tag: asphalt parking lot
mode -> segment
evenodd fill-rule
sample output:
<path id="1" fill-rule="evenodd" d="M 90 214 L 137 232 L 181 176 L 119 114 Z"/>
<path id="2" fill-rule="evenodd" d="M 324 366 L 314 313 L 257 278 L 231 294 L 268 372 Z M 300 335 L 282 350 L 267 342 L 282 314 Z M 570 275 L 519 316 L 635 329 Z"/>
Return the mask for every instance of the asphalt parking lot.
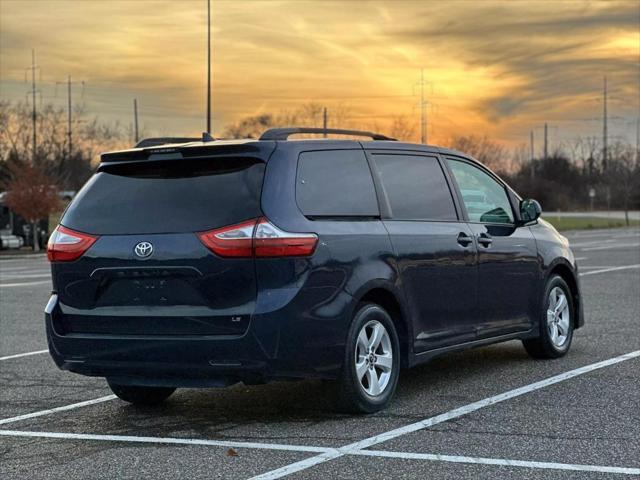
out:
<path id="1" fill-rule="evenodd" d="M 137 408 L 114 398 L 104 381 L 58 371 L 46 351 L 42 311 L 51 291 L 48 267 L 44 256 L 0 257 L 0 479 L 189 478 L 330 478 L 573 479 L 640 478 L 640 230 L 624 230 L 568 232 L 580 267 L 587 326 L 576 332 L 571 352 L 563 359 L 542 362 L 530 359 L 519 342 L 510 342 L 442 357 L 402 374 L 395 400 L 387 411 L 365 417 L 334 413 L 326 384 L 317 380 L 247 387 L 241 384 L 225 389 L 181 389 L 161 407 Z"/>

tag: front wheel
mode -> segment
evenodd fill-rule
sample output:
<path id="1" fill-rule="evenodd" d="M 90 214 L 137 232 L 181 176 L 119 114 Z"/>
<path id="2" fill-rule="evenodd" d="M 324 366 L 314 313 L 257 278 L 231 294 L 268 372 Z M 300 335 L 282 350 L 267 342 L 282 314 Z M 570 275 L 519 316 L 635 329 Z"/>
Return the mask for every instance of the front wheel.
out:
<path id="1" fill-rule="evenodd" d="M 574 327 L 575 309 L 571 291 L 562 277 L 555 275 L 550 278 L 546 287 L 542 314 L 540 318 L 540 333 L 538 338 L 523 341 L 524 347 L 532 357 L 542 359 L 549 359 L 563 357 L 568 351 L 572 342 Z"/>
<path id="2" fill-rule="evenodd" d="M 171 387 L 159 387 L 137 386 L 115 384 L 108 380 L 109 386 L 114 394 L 121 399 L 130 403 L 138 405 L 155 405 L 161 403 L 174 393 L 176 389 Z"/>
<path id="3" fill-rule="evenodd" d="M 348 333 L 341 376 L 338 382 L 338 401 L 343 410 L 358 413 L 371 413 L 384 409 L 389 403 L 395 391 L 398 380 L 400 364 L 400 351 L 398 337 L 392 319 L 383 308 L 375 304 L 367 303 L 359 307 L 354 317 Z"/>

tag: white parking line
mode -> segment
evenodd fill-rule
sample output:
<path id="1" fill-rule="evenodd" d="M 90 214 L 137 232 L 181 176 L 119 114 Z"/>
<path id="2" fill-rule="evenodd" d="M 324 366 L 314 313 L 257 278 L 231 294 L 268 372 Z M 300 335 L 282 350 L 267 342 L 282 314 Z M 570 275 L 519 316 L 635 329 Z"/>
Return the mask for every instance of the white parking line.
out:
<path id="1" fill-rule="evenodd" d="M 571 248 L 589 247 L 595 245 L 601 245 L 604 243 L 610 243 L 615 242 L 615 239 L 611 238 L 612 239 L 600 240 L 594 240 L 586 242 L 571 242 L 570 245 Z"/>
<path id="2" fill-rule="evenodd" d="M 0 263 L 0 272 L 6 272 L 13 271 L 11 272 L 20 271 L 31 270 L 35 267 L 29 266 L 30 267 L 24 266 L 8 266 L 8 267 L 1 262 Z M 44 265 L 42 268 L 44 269 Z"/>
<path id="3" fill-rule="evenodd" d="M 0 430 L 0 436 L 36 438 L 53 438 L 57 439 L 141 443 L 169 445 L 212 446 L 223 447 L 287 451 L 311 453 L 320 453 L 326 457 L 336 458 L 341 455 L 337 448 L 286 444 L 195 439 L 168 437 L 157 437 L 114 435 L 85 434 L 54 432 L 41 432 L 10 430 Z M 545 462 L 447 455 L 375 450 L 357 450 L 346 454 L 350 455 L 447 462 L 458 463 L 518 467 L 544 469 L 609 473 L 632 475 L 640 475 L 640 469 L 636 468 Z"/>
<path id="4" fill-rule="evenodd" d="M 587 270 L 591 269 L 595 270 L 596 269 L 606 269 L 618 267 L 615 265 L 581 265 L 578 267 L 582 270 L 588 269 Z"/>
<path id="5" fill-rule="evenodd" d="M 6 360 L 23 357 L 40 354 L 50 351 L 47 349 L 44 350 L 34 351 L 18 354 L 11 355 L 2 357 L 0 357 L 0 361 Z"/>
<path id="6" fill-rule="evenodd" d="M 16 279 L 20 280 L 28 278 L 51 278 L 51 272 L 42 272 L 36 273 L 20 272 L 10 273 L 2 272 L 0 275 L 0 280 L 16 280 Z"/>
<path id="7" fill-rule="evenodd" d="M 640 468 L 633 468 L 609 466 L 603 466 L 580 464 L 570 464 L 551 462 L 525 461 L 521 460 L 502 459 L 479 457 L 457 456 L 404 452 L 385 451 L 373 450 L 361 450 L 351 453 L 353 455 L 421 460 L 487 465 L 493 465 L 515 467 L 521 467 L 537 469 L 544 469 L 607 473 L 631 475 L 640 475 Z"/>
<path id="8" fill-rule="evenodd" d="M 42 285 L 47 284 L 51 284 L 51 280 L 46 280 L 48 281 L 40 281 L 30 282 L 16 283 L 0 284 L 0 288 L 16 287 L 27 286 Z"/>
<path id="9" fill-rule="evenodd" d="M 250 480 L 268 480 L 281 478 L 290 474 L 305 470 L 314 466 L 348 454 L 354 454 L 359 451 L 384 442 L 469 414 L 483 408 L 518 397 L 523 395 L 576 377 L 599 369 L 632 359 L 640 357 L 640 349 L 626 354 L 582 367 L 512 390 L 454 409 L 439 415 L 373 436 L 337 449 L 339 452 L 328 452 L 297 462 L 279 468 L 254 477 Z"/>
<path id="10" fill-rule="evenodd" d="M 78 408 L 98 404 L 118 398 L 114 395 L 109 395 L 91 400 L 80 402 L 68 405 L 21 415 L 0 420 L 0 425 L 11 423 L 42 416 L 70 410 Z"/>
<path id="11" fill-rule="evenodd" d="M 124 442 L 164 444 L 193 445 L 256 449 L 275 450 L 302 452 L 314 453 L 325 452 L 332 450 L 331 448 L 324 447 L 252 442 L 207 440 L 182 438 L 111 435 L 83 434 L 50 432 L 15 431 L 14 430 L 0 430 L 0 436 L 11 436 L 41 438 L 54 438 L 61 439 Z"/>
<path id="12" fill-rule="evenodd" d="M 636 247 L 640 247 L 640 243 L 628 243 L 626 244 L 614 244 L 596 247 L 589 247 L 579 249 L 584 252 L 591 251 L 604 250 L 619 249 L 623 249 Z"/>
<path id="13" fill-rule="evenodd" d="M 640 264 L 634 264 L 636 265 L 619 266 L 621 267 L 604 268 L 604 269 L 585 272 L 580 273 L 580 276 L 583 276 L 596 274 L 609 272 L 629 269 L 633 269 L 640 268 Z"/>

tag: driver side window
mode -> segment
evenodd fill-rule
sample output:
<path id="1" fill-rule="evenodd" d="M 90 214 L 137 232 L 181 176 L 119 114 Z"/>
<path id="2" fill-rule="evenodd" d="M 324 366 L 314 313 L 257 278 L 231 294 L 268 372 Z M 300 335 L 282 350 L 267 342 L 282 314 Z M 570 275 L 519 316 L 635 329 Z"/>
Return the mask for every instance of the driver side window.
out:
<path id="1" fill-rule="evenodd" d="M 474 222 L 508 224 L 514 223 L 514 217 L 511 205 L 504 187 L 489 175 L 480 169 L 468 163 L 452 159 L 447 159 L 461 193 L 470 221 Z"/>

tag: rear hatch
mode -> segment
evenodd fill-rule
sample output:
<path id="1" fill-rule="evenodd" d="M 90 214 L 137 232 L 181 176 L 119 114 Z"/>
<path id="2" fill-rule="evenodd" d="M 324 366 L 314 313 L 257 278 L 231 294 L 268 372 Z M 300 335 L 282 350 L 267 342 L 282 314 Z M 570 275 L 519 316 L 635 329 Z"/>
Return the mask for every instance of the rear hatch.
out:
<path id="1" fill-rule="evenodd" d="M 98 171 L 81 190 L 60 221 L 64 228 L 98 237 L 81 257 L 73 261 L 53 261 L 52 266 L 54 284 L 63 314 L 56 326 L 64 333 L 91 333 L 125 335 L 242 335 L 246 330 L 257 299 L 254 258 L 223 258 L 212 253 L 196 234 L 259 217 L 261 188 L 265 166 L 265 157 L 240 155 L 179 158 L 176 154 L 129 160 L 126 154 L 119 154 L 118 161 L 102 163 Z"/>

